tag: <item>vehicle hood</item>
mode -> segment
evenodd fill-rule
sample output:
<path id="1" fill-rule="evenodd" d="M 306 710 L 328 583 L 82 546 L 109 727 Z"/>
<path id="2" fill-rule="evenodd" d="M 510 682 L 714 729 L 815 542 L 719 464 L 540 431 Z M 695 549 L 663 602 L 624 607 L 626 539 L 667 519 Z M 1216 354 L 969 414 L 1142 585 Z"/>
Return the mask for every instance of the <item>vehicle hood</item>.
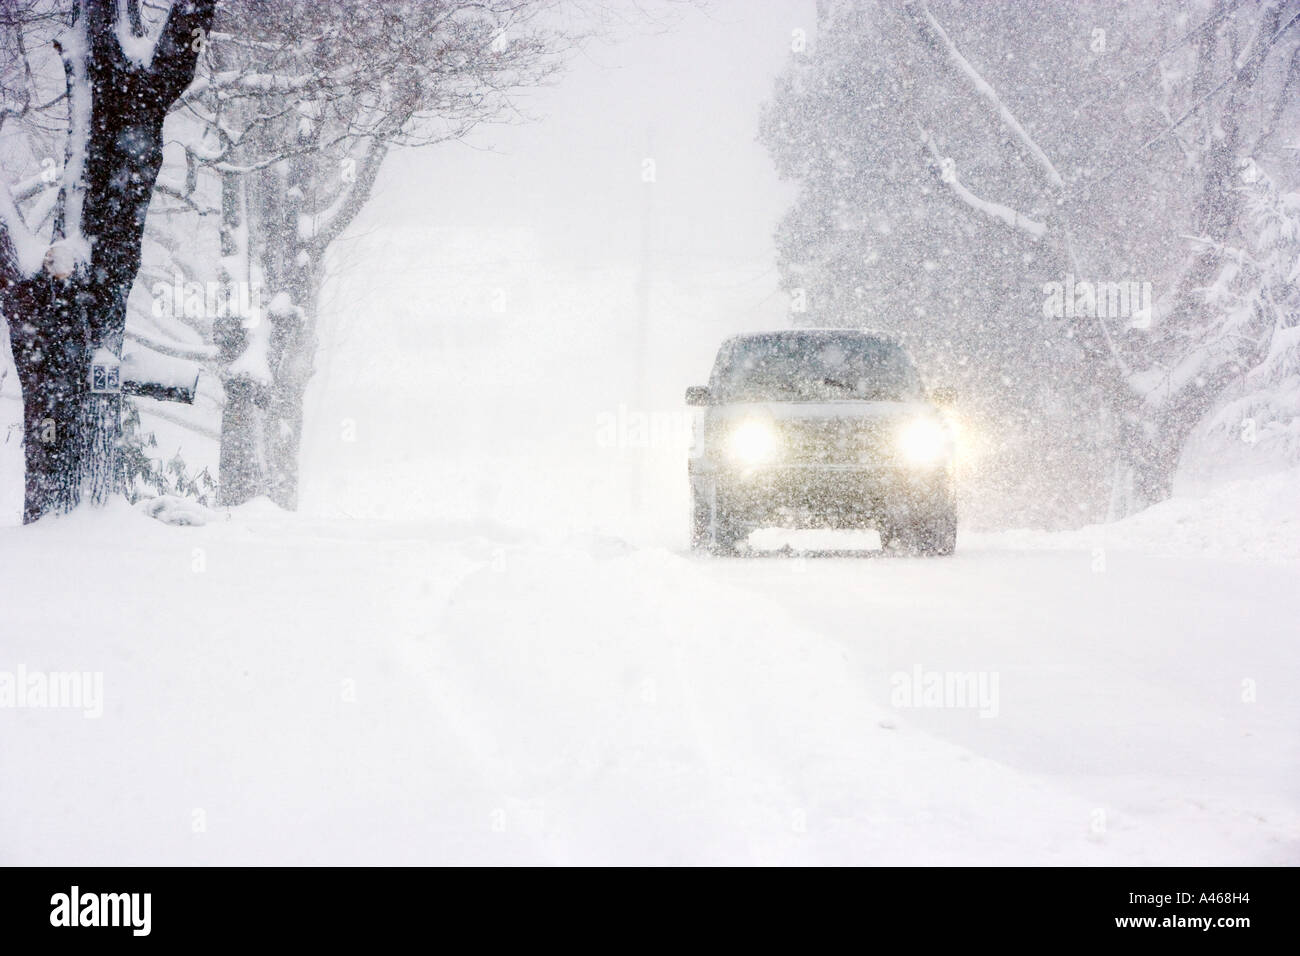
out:
<path id="1" fill-rule="evenodd" d="M 919 416 L 937 417 L 937 410 L 927 402 L 838 401 L 834 402 L 769 402 L 735 403 L 710 406 L 705 410 L 708 421 L 718 423 L 757 417 L 778 421 L 793 420 L 822 421 L 837 421 L 861 419 L 882 423 L 897 419 L 910 419 Z"/>

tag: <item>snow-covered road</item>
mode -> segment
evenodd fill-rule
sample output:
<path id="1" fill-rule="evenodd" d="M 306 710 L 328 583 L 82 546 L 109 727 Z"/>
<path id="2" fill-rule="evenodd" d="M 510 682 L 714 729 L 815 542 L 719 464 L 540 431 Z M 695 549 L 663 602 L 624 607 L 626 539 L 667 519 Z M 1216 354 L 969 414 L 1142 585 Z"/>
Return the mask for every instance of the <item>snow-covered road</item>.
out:
<path id="1" fill-rule="evenodd" d="M 884 709 L 901 703 L 907 725 L 1039 779 L 1048 779 L 1089 801 L 1102 843 L 1138 850 L 1151 862 L 1296 861 L 1295 807 L 1300 771 L 1300 709 L 1292 691 L 1300 685 L 1300 603 L 1294 571 L 1120 552 L 993 550 L 974 547 L 945 562 L 842 558 L 722 562 L 706 571 L 721 581 L 777 602 L 799 622 L 843 647 L 850 671 L 868 699 Z M 996 675 L 996 706 L 983 717 L 977 700 L 967 708 L 909 706 L 904 694 L 918 683 L 939 673 Z M 1168 843 L 1146 842 L 1167 826 Z"/>
<path id="2" fill-rule="evenodd" d="M 1300 657 L 1295 651 L 1300 602 L 1294 565 L 1179 558 L 1127 550 L 1031 550 L 972 535 L 951 560 L 830 556 L 709 559 L 599 536 L 546 538 L 497 526 L 314 521 L 251 508 L 203 528 L 166 527 L 125 510 L 0 531 L 0 670 L 103 672 L 103 717 L 43 708 L 0 709 L 0 863 L 454 862 L 1295 863 L 1300 860 Z"/>

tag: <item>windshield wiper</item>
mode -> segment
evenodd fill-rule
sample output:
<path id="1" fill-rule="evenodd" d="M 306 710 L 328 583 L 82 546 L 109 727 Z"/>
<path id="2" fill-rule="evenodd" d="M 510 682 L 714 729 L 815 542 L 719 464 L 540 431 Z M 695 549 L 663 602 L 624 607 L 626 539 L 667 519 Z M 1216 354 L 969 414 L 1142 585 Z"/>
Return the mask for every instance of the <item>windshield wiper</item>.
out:
<path id="1" fill-rule="evenodd" d="M 822 379 L 822 384 L 828 385 L 852 392 L 857 390 L 854 384 L 830 377 L 826 377 Z"/>

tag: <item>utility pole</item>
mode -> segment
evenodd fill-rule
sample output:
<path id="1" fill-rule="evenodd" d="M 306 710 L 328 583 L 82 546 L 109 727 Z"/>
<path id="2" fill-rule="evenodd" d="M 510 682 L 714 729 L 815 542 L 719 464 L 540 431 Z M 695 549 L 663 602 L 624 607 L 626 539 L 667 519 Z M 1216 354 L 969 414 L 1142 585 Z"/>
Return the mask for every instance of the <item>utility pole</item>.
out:
<path id="1" fill-rule="evenodd" d="M 632 413 L 644 415 L 647 423 L 647 444 L 652 438 L 648 377 L 648 348 L 649 344 L 655 199 L 654 195 L 657 179 L 657 162 L 654 155 L 652 126 L 646 129 L 646 149 L 640 170 L 642 197 L 640 258 L 636 286 L 637 308 L 636 326 L 633 341 L 635 369 Z M 650 449 L 646 448 L 635 459 L 635 471 L 631 483 L 631 505 L 634 512 L 639 514 L 643 508 L 645 496 L 645 473 L 648 466 Z"/>

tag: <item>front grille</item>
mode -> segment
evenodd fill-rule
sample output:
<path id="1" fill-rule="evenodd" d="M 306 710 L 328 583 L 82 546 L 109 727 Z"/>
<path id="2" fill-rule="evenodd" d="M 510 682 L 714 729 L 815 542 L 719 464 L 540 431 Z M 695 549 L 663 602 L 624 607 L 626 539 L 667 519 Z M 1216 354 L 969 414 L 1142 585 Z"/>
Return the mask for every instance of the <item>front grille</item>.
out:
<path id="1" fill-rule="evenodd" d="M 842 419 L 785 420 L 777 423 L 783 437 L 785 451 L 782 457 L 784 461 L 793 464 L 868 464 L 882 460 L 888 452 L 888 432 L 883 422 L 860 418 Z"/>

